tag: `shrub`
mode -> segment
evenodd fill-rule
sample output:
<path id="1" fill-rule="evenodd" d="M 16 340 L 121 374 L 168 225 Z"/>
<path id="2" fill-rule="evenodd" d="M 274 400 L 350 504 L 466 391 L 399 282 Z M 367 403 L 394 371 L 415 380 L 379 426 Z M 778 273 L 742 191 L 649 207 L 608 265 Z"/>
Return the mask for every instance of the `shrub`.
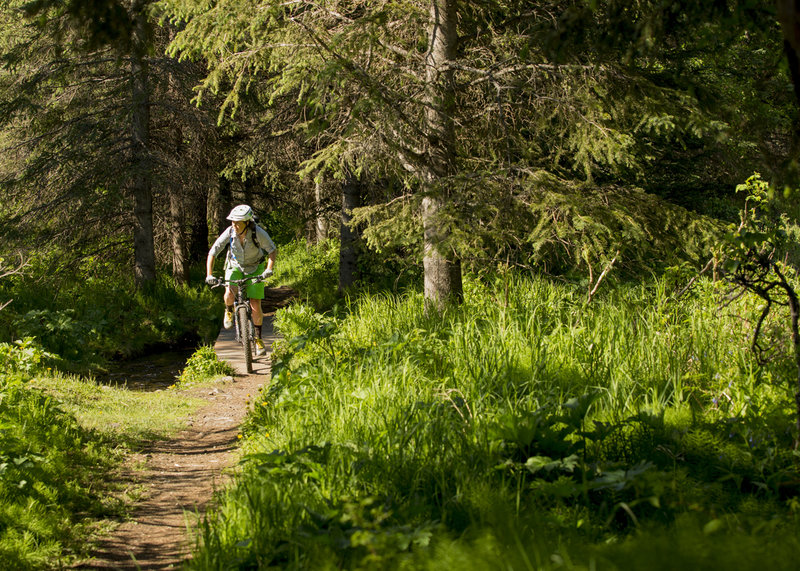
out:
<path id="1" fill-rule="evenodd" d="M 330 308 L 336 303 L 338 296 L 336 285 L 338 281 L 338 242 L 334 240 L 329 240 L 321 244 L 309 247 L 303 242 L 293 242 L 281 247 L 277 267 L 278 271 L 277 275 L 282 282 L 298 291 L 301 297 L 320 311 L 324 311 Z"/>
<path id="2" fill-rule="evenodd" d="M 235 374 L 234 368 L 228 363 L 219 359 L 214 350 L 213 345 L 203 345 L 194 352 L 187 361 L 186 365 L 179 377 L 178 383 L 183 386 L 195 384 L 212 379 L 219 376 L 231 376 Z"/>
<path id="3" fill-rule="evenodd" d="M 22 373 L 29 375 L 39 369 L 44 359 L 52 356 L 41 349 L 32 338 L 28 337 L 24 339 L 15 341 L 13 344 L 5 343 L 0 343 L 0 370 L 9 373 Z"/>
<path id="4" fill-rule="evenodd" d="M 4 316 L 0 329 L 1 341 L 28 337 L 36 339 L 43 349 L 52 354 L 58 367 L 65 370 L 84 371 L 100 368 L 110 359 L 136 356 L 155 346 L 186 344 L 196 344 L 198 340 L 208 342 L 216 337 L 220 326 L 219 295 L 204 285 L 198 287 L 176 286 L 171 279 L 161 275 L 156 284 L 130 295 L 120 295 L 118 292 L 134 288 L 111 272 L 85 276 L 77 270 L 60 275 L 56 296 L 45 298 L 37 294 L 36 283 L 47 270 L 32 264 L 29 275 L 11 277 L 4 286 L 4 295 L 14 300 L 3 310 Z"/>

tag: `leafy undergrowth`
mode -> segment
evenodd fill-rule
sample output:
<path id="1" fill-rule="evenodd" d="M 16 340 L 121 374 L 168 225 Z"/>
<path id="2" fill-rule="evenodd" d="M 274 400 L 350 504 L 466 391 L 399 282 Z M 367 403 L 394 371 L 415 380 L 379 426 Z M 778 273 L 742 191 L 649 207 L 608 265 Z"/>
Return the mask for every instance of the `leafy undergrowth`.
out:
<path id="1" fill-rule="evenodd" d="M 116 271 L 105 273 L 95 268 L 78 268 L 58 275 L 58 288 L 53 288 L 52 295 L 41 296 L 41 284 L 53 282 L 47 259 L 33 261 L 26 269 L 24 274 L 7 277 L 0 285 L 0 301 L 8 301 L 0 321 L 0 341 L 11 342 L 16 339 L 33 338 L 50 354 L 53 368 L 83 374 L 90 374 L 109 367 L 112 360 L 128 358 L 146 353 L 156 347 L 194 346 L 215 339 L 221 326 L 222 306 L 220 293 L 206 286 L 177 286 L 166 276 L 160 276 L 156 283 L 145 289 L 137 289 L 129 278 L 121 278 Z"/>
<path id="2" fill-rule="evenodd" d="M 491 283 L 467 280 L 465 305 L 436 320 L 424 315 L 421 295 L 355 297 L 345 311 L 322 315 L 302 303 L 280 311 L 276 322 L 285 339 L 276 349 L 272 383 L 261 396 L 247 424 L 242 473 L 204 522 L 191 566 L 197 569 L 282 567 L 299 568 L 613 568 L 719 568 L 722 561 L 739 569 L 794 568 L 800 552 L 800 479 L 794 424 L 791 352 L 776 334 L 770 363 L 759 367 L 748 348 L 759 306 L 748 296 L 724 307 L 718 285 L 706 281 L 680 300 L 672 299 L 666 281 L 617 288 L 587 304 L 584 291 L 544 279 L 516 278 L 506 273 Z M 766 327 L 778 333 L 781 325 L 777 315 Z"/>
<path id="3" fill-rule="evenodd" d="M 309 249 L 304 242 L 296 241 L 281 246 L 280 253 L 280 262 L 276 268 L 275 280 L 281 283 L 301 292 L 306 302 L 315 307 L 322 308 L 330 308 L 336 303 L 337 299 L 336 289 L 331 287 L 331 283 L 336 283 L 338 274 L 338 259 L 339 255 L 338 242 L 331 240 Z"/>
<path id="4" fill-rule="evenodd" d="M 198 348 L 188 360 L 177 381 L 176 386 L 183 387 L 188 387 L 207 382 L 212 379 L 225 376 L 233 376 L 236 372 L 234 367 L 228 363 L 219 359 L 214 349 L 213 345 L 207 344 Z"/>
<path id="5" fill-rule="evenodd" d="M 34 569 L 64 565 L 86 548 L 85 540 L 98 530 L 103 519 L 121 513 L 125 504 L 108 478 L 97 479 L 97 474 L 110 472 L 118 461 L 117 451 L 82 425 L 50 394 L 32 385 L 32 378 L 45 354 L 28 342 L 15 345 L 0 344 L 0 448 L 0 561 L 5 569 Z"/>

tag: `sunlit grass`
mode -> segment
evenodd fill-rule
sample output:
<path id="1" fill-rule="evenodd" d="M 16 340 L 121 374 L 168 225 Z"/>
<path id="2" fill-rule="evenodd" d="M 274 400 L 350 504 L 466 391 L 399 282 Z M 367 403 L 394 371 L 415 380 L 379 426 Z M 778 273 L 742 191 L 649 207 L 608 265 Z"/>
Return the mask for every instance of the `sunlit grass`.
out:
<path id="1" fill-rule="evenodd" d="M 119 456 L 112 446 L 84 427 L 45 391 L 30 384 L 25 376 L 2 374 L 0 378 L 0 559 L 8 569 L 32 569 L 53 566 L 84 548 L 86 538 L 99 527 L 98 520 L 120 514 L 124 503 L 112 480 L 97 479 L 96 473 L 108 474 L 119 461 Z"/>
<path id="2" fill-rule="evenodd" d="M 541 278 L 506 277 L 492 284 L 467 279 L 465 304 L 440 317 L 425 317 L 421 295 L 353 297 L 343 312 L 321 315 L 302 303 L 280 311 L 275 322 L 286 338 L 277 346 L 273 380 L 247 423 L 244 471 L 201 530 L 195 568 L 258 565 L 316 566 L 325 562 L 347 568 L 444 568 L 443 560 L 469 568 L 583 568 L 598 564 L 633 569 L 620 554 L 635 551 L 629 561 L 657 561 L 661 554 L 637 534 L 645 529 L 677 540 L 685 534 L 683 514 L 690 514 L 701 534 L 683 559 L 687 566 L 707 564 L 707 551 L 731 549 L 740 533 L 754 546 L 761 531 L 737 525 L 743 521 L 780 521 L 774 532 L 788 539 L 798 528 L 784 495 L 796 493 L 797 470 L 792 461 L 791 390 L 779 380 L 792 365 L 779 336 L 772 364 L 759 367 L 750 351 L 751 317 L 759 305 L 748 297 L 726 307 L 718 285 L 706 281 L 680 300 L 672 299 L 662 282 L 616 286 L 587 304 L 581 289 Z M 798 543 L 789 540 L 775 553 L 781 566 Z"/>
<path id="3" fill-rule="evenodd" d="M 166 438 L 183 427 L 189 414 L 205 404 L 204 400 L 188 396 L 186 392 L 174 390 L 163 390 L 148 392 L 130 390 L 124 387 L 99 384 L 91 378 L 59 373 L 46 376 L 38 376 L 32 383 L 61 401 L 62 408 L 73 414 L 81 425 L 90 430 L 95 430 L 109 438 L 133 443 L 154 438 Z"/>
<path id="4" fill-rule="evenodd" d="M 132 508 L 142 488 L 123 475 L 140 468 L 139 456 L 129 454 L 155 439 L 166 439 L 184 427 L 190 414 L 206 403 L 191 392 L 231 371 L 228 365 L 210 358 L 208 346 L 169 390 L 142 392 L 99 383 L 88 373 L 80 377 L 53 369 L 85 372 L 115 365 L 111 358 L 139 354 L 161 344 L 185 343 L 193 339 L 212 339 L 219 329 L 219 312 L 210 310 L 220 299 L 205 286 L 199 288 L 175 287 L 167 281 L 123 299 L 112 295 L 120 287 L 118 276 L 66 276 L 59 284 L 61 296 L 38 296 L 28 281 L 36 283 L 35 271 L 31 274 L 4 280 L 3 293 L 15 301 L 3 310 L 0 349 L 0 569 L 64 568 L 76 565 L 90 555 L 93 541 L 116 524 Z M 40 270 L 47 273 L 48 264 L 42 263 Z"/>
<path id="5" fill-rule="evenodd" d="M 187 361 L 173 388 L 186 388 L 206 384 L 222 377 L 233 376 L 235 373 L 235 368 L 229 363 L 219 359 L 212 344 L 206 344 L 199 347 Z"/>

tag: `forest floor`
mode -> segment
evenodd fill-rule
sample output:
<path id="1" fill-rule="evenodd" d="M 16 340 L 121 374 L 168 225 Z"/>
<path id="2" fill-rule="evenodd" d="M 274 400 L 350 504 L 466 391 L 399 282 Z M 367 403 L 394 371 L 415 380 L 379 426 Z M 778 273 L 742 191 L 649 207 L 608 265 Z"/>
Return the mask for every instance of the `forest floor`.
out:
<path id="1" fill-rule="evenodd" d="M 189 395 L 205 399 L 207 404 L 187 418 L 185 429 L 169 440 L 152 442 L 132 456 L 122 474 L 113 476 L 143 490 L 141 499 L 134 508 L 130 519 L 120 524 L 111 534 L 100 541 L 92 559 L 78 564 L 77 569 L 178 569 L 191 552 L 194 528 L 213 501 L 214 492 L 225 484 L 238 457 L 240 426 L 249 409 L 251 400 L 269 380 L 272 342 L 277 338 L 272 326 L 275 311 L 289 303 L 294 294 L 290 288 L 267 288 L 263 306 L 265 314 L 263 336 L 268 353 L 253 361 L 253 373 L 247 375 L 240 346 L 233 341 L 233 331 L 223 329 L 215 345 L 218 356 L 233 365 L 237 372 L 236 377 L 227 377 L 212 385 L 205 385 L 189 391 Z"/>

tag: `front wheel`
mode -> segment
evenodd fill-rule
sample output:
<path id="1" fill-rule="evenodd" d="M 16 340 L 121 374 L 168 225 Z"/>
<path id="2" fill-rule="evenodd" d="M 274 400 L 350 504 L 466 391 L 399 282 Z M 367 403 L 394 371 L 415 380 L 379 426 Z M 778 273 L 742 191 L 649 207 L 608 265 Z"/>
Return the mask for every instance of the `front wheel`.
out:
<path id="1" fill-rule="evenodd" d="M 246 369 L 248 373 L 252 373 L 252 337 L 249 330 L 250 321 L 247 314 L 247 309 L 244 307 L 239 307 L 237 310 L 238 332 L 244 353 Z"/>

